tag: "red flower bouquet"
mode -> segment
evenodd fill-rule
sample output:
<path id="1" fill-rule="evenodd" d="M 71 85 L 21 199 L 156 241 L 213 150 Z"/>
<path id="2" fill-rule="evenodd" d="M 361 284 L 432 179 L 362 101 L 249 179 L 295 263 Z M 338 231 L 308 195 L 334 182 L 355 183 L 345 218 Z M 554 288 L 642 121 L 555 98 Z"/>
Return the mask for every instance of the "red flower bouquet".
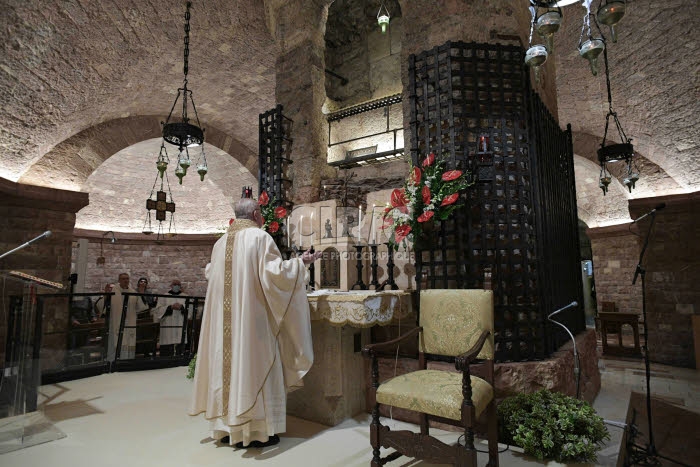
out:
<path id="1" fill-rule="evenodd" d="M 421 167 L 412 167 L 402 189 L 393 190 L 389 204 L 385 210 L 383 228 L 389 238 L 389 245 L 398 250 L 398 245 L 405 240 L 413 242 L 422 235 L 426 225 L 437 220 L 447 220 L 453 211 L 463 205 L 458 203 L 461 191 L 471 185 L 463 171 L 459 170 L 445 170 L 446 160 L 436 158 L 435 154 L 431 153 L 421 161 Z"/>
<path id="2" fill-rule="evenodd" d="M 265 222 L 262 228 L 272 235 L 277 235 L 282 233 L 280 230 L 284 224 L 284 220 L 287 216 L 287 212 L 286 208 L 279 206 L 275 207 L 276 198 L 270 199 L 266 191 L 262 191 L 258 200 L 258 205 L 260 206 L 260 210 Z"/>

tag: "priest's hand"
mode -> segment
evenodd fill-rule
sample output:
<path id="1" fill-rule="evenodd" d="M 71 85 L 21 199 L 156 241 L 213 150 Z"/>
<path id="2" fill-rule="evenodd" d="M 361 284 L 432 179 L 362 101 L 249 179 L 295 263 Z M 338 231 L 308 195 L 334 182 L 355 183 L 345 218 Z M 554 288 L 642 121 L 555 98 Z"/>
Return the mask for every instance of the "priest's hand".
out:
<path id="1" fill-rule="evenodd" d="M 304 264 L 308 266 L 308 265 L 312 263 L 322 256 L 323 252 L 318 251 L 314 253 L 310 253 L 310 249 L 303 253 L 301 257 Z"/>

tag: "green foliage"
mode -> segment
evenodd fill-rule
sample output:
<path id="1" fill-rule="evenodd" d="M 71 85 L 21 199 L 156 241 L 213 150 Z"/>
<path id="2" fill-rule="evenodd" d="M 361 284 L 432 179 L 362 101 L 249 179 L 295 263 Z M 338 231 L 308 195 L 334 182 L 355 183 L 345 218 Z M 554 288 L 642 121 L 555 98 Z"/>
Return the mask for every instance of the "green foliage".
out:
<path id="1" fill-rule="evenodd" d="M 189 362 L 187 375 L 186 376 L 187 379 L 193 379 L 195 374 L 196 362 L 197 355 L 195 353 L 194 355 L 190 362 Z"/>
<path id="2" fill-rule="evenodd" d="M 498 406 L 500 437 L 501 441 L 522 447 L 527 455 L 531 455 L 540 460 L 551 459 L 558 461 L 595 462 L 597 451 L 602 443 L 610 437 L 602 419 L 588 403 L 562 394 L 546 390 L 542 390 L 531 394 L 520 394 L 504 399 Z"/>

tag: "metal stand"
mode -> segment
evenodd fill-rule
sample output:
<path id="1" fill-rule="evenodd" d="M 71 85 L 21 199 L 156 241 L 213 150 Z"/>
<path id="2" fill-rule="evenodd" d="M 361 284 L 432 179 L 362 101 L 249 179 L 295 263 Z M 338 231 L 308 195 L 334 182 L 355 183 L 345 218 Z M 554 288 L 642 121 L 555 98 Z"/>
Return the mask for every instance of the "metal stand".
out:
<path id="1" fill-rule="evenodd" d="M 393 290 L 398 290 L 398 287 L 394 280 L 394 252 L 391 245 L 388 243 L 384 243 L 387 247 L 388 251 L 387 268 L 387 272 L 388 278 L 376 290 L 384 290 L 388 286 Z"/>
<path id="2" fill-rule="evenodd" d="M 357 287 L 362 290 L 367 290 L 368 286 L 363 282 L 363 261 L 362 261 L 364 245 L 355 245 L 354 247 L 357 251 L 356 257 L 357 259 L 356 267 L 357 269 L 357 281 L 353 285 L 350 290 L 354 290 L 356 286 Z"/>
<path id="3" fill-rule="evenodd" d="M 643 350 L 645 365 L 646 389 L 646 405 L 648 429 L 648 437 L 649 441 L 647 445 L 643 447 L 638 446 L 634 443 L 634 439 L 638 433 L 637 429 L 632 427 L 630 438 L 628 441 L 630 448 L 627 465 L 659 466 L 660 463 L 654 441 L 652 423 L 651 399 L 650 386 L 650 364 L 648 346 L 648 333 L 646 307 L 645 280 L 645 275 L 646 271 L 642 265 L 642 261 L 647 248 L 652 229 L 655 221 L 655 210 L 650 213 L 651 220 L 635 272 L 632 284 L 635 284 L 638 276 L 641 276 L 644 329 L 644 341 Z"/>
<path id="4" fill-rule="evenodd" d="M 378 245 L 376 244 L 370 244 L 371 258 L 371 281 L 369 285 L 374 287 L 375 290 L 377 290 L 379 286 L 378 275 L 377 269 L 378 269 L 377 255 L 377 251 Z"/>

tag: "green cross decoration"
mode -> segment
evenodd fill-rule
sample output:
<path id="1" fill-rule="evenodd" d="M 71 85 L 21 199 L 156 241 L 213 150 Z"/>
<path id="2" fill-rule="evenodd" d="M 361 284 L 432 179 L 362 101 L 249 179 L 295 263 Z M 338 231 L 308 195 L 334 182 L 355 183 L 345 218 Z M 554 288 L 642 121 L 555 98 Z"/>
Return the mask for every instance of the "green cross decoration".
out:
<path id="1" fill-rule="evenodd" d="M 163 191 L 158 191 L 157 194 L 156 200 L 148 199 L 146 206 L 147 210 L 156 210 L 156 219 L 159 221 L 164 221 L 166 217 L 166 212 L 175 213 L 175 202 L 166 202 L 166 193 Z"/>

